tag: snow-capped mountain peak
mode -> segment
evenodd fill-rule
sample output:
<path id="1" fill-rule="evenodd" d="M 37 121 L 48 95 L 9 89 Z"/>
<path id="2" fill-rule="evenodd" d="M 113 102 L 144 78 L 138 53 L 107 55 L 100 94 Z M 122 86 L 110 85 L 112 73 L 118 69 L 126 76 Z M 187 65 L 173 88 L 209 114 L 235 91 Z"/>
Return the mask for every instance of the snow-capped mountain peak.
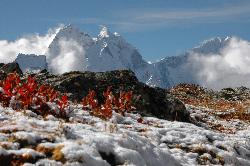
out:
<path id="1" fill-rule="evenodd" d="M 220 52 L 220 50 L 226 46 L 231 41 L 232 37 L 228 36 L 226 37 L 215 37 L 208 40 L 203 41 L 201 44 L 196 47 L 194 47 L 191 51 L 196 53 L 207 54 L 214 54 Z"/>
<path id="2" fill-rule="evenodd" d="M 47 54 L 48 56 L 49 66 L 57 65 L 60 66 L 64 63 L 66 64 L 70 62 L 70 59 L 84 63 L 84 66 L 80 65 L 82 70 L 97 71 L 107 71 L 121 69 L 130 69 L 134 71 L 142 66 L 147 64 L 142 58 L 137 49 L 122 38 L 122 36 L 117 33 L 112 33 L 107 27 L 103 26 L 99 34 L 96 38 L 91 36 L 86 33 L 82 32 L 77 28 L 71 25 L 69 25 L 62 28 L 57 34 L 53 41 L 50 45 Z M 66 59 L 61 61 L 64 57 Z M 70 68 L 72 70 L 76 68 Z"/>
<path id="3" fill-rule="evenodd" d="M 82 32 L 76 27 L 70 24 L 66 26 L 65 26 L 59 30 L 54 39 L 50 45 L 50 46 L 59 41 L 59 40 L 63 40 L 67 41 L 71 40 L 75 41 L 81 45 L 85 47 L 87 47 L 91 46 L 94 42 L 94 40 L 86 33 Z"/>
<path id="4" fill-rule="evenodd" d="M 117 37 L 121 37 L 119 33 L 115 32 L 114 33 L 110 32 L 109 28 L 105 26 L 101 26 L 101 29 L 99 33 L 97 38 L 100 40 L 104 38 L 112 38 L 112 39 Z"/>
<path id="5" fill-rule="evenodd" d="M 101 26 L 101 29 L 99 34 L 98 37 L 101 38 L 109 37 L 110 33 L 111 34 L 106 26 Z"/>

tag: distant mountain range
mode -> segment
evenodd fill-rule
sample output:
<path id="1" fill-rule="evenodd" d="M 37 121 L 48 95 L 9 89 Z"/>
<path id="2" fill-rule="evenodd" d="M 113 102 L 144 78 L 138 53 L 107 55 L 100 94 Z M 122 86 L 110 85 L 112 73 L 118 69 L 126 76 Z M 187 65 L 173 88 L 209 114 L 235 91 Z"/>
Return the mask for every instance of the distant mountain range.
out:
<path id="1" fill-rule="evenodd" d="M 205 41 L 198 46 L 178 56 L 168 57 L 154 63 L 149 63 L 142 58 L 142 56 L 135 47 L 130 44 L 121 36 L 117 33 L 111 33 L 106 26 L 102 28 L 99 34 L 95 39 L 86 33 L 82 32 L 77 28 L 71 25 L 69 25 L 60 29 L 51 43 L 46 53 L 47 62 L 43 62 L 44 64 L 37 63 L 43 68 L 47 68 L 47 63 L 50 72 L 57 73 L 67 72 L 71 70 L 94 71 L 94 72 L 115 70 L 120 69 L 129 69 L 134 72 L 139 80 L 151 86 L 156 87 L 168 88 L 179 83 L 199 83 L 195 77 L 196 77 L 193 73 L 192 65 L 190 65 L 190 57 L 195 54 L 209 55 L 212 54 L 218 54 L 220 50 L 229 44 L 231 37 L 220 38 L 220 37 L 213 38 Z M 18 62 L 22 66 L 22 70 L 26 70 L 29 66 L 22 61 L 22 57 L 25 58 L 23 55 L 18 57 Z M 36 59 L 40 62 L 39 58 Z M 32 66 L 33 63 L 29 64 Z"/>

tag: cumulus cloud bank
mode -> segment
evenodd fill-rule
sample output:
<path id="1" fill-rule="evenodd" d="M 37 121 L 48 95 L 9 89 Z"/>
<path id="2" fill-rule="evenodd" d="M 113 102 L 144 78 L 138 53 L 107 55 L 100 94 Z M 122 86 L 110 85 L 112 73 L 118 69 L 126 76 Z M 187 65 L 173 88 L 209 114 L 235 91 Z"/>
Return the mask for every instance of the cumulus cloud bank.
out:
<path id="1" fill-rule="evenodd" d="M 197 83 L 203 86 L 214 89 L 219 89 L 227 87 L 236 87 L 243 86 L 250 87 L 250 42 L 233 37 L 230 42 L 226 47 L 221 50 L 219 54 L 204 55 L 200 54 L 194 54 L 189 57 L 189 66 L 188 64 L 189 69 L 196 79 Z"/>

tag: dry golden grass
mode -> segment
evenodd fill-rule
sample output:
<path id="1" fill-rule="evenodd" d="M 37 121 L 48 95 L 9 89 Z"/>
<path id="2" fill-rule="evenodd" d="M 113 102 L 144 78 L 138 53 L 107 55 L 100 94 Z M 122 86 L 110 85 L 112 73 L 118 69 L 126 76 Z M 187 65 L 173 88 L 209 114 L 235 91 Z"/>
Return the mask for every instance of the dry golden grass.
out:
<path id="1" fill-rule="evenodd" d="M 54 148 L 48 147 L 46 147 L 42 145 L 38 145 L 36 148 L 36 152 L 37 151 L 46 155 L 47 156 L 52 156 L 53 154 Z"/>
<path id="2" fill-rule="evenodd" d="M 64 146 L 63 145 L 59 145 L 55 147 L 51 148 L 53 147 L 46 147 L 42 145 L 38 145 L 36 148 L 36 151 L 40 152 L 44 154 L 48 157 L 53 159 L 54 160 L 59 161 L 63 163 L 67 160 L 64 157 L 64 155 L 61 151 L 61 150 Z"/>
<path id="3" fill-rule="evenodd" d="M 56 147 L 55 148 L 53 151 L 52 159 L 57 161 L 61 161 L 63 164 L 66 160 L 64 157 L 64 155 L 61 151 L 61 149 L 65 146 L 62 145 L 60 145 Z"/>

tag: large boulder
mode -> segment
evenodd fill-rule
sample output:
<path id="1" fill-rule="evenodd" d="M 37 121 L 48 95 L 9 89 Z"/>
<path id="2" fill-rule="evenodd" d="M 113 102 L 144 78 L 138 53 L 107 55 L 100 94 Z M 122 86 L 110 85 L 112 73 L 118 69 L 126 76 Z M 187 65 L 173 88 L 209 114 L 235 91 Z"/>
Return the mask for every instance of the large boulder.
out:
<path id="1" fill-rule="evenodd" d="M 98 99 L 101 101 L 103 100 L 102 93 L 110 86 L 112 86 L 113 93 L 117 93 L 122 90 L 128 91 L 132 90 L 136 96 L 141 96 L 139 100 L 135 102 L 135 106 L 141 115 L 153 116 L 164 119 L 182 121 L 189 122 L 190 118 L 189 114 L 185 108 L 184 104 L 180 101 L 173 97 L 170 93 L 163 89 L 159 88 L 154 88 L 150 87 L 145 84 L 138 81 L 135 75 L 132 71 L 124 70 L 116 70 L 118 71 L 102 72 L 71 72 L 60 75 L 53 75 L 46 72 L 40 73 L 36 76 L 38 81 L 43 84 L 49 84 L 59 91 L 71 94 L 70 98 L 73 100 L 81 101 L 82 98 L 87 95 L 87 94 L 90 89 L 96 91 L 98 95 Z"/>

